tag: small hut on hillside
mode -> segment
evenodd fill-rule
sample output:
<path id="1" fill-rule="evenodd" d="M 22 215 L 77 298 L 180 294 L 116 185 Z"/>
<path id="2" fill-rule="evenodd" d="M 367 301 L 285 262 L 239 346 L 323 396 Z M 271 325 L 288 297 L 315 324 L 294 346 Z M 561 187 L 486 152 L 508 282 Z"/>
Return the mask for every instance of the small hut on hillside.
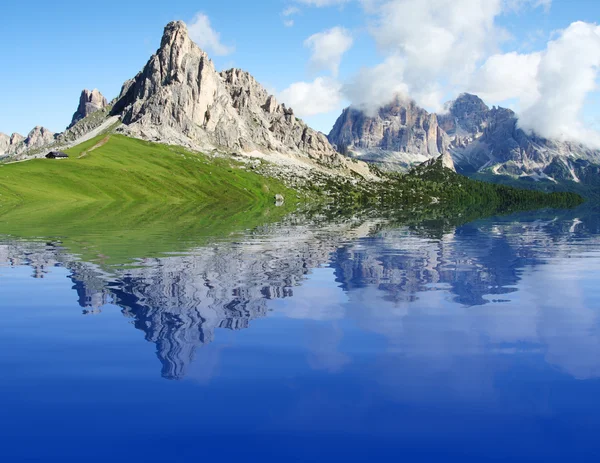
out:
<path id="1" fill-rule="evenodd" d="M 59 151 L 50 151 L 45 157 L 48 159 L 65 159 L 69 157 L 66 153 Z"/>

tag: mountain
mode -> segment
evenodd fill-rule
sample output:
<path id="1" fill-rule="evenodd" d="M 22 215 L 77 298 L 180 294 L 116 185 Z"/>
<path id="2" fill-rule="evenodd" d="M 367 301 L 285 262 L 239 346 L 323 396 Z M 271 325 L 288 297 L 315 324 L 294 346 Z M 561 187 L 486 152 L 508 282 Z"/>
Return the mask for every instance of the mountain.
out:
<path id="1" fill-rule="evenodd" d="M 57 135 L 44 127 L 37 126 L 29 132 L 26 138 L 16 132 L 9 136 L 0 132 L 0 156 L 12 156 L 31 151 L 53 144 Z"/>
<path id="2" fill-rule="evenodd" d="M 55 133 L 41 126 L 37 126 L 25 137 L 15 132 L 10 137 L 0 132 L 0 157 L 5 157 L 11 160 L 20 160 L 43 156 L 51 149 L 66 149 L 89 140 L 118 122 L 118 117 L 109 117 L 110 108 L 105 97 L 96 89 L 90 91 L 86 89 L 81 92 L 79 104 L 71 123 L 63 133 Z"/>
<path id="3" fill-rule="evenodd" d="M 211 150 L 217 148 L 240 153 L 271 152 L 308 158 L 332 166 L 346 166 L 349 162 L 337 153 L 329 143 L 326 136 L 312 129 L 295 116 L 293 110 L 278 102 L 247 72 L 237 69 L 217 72 L 212 61 L 189 37 L 185 24 L 179 20 L 166 26 L 159 49 L 135 78 L 125 83 L 112 111 L 112 115 L 119 115 L 123 123 L 119 130 L 127 135 L 172 144 L 178 144 L 198 150 Z"/>
<path id="4" fill-rule="evenodd" d="M 81 94 L 78 108 L 73 116 L 72 121 L 68 128 L 72 127 L 79 121 L 94 113 L 107 107 L 108 103 L 105 97 L 97 89 L 91 90 L 84 89 Z"/>
<path id="5" fill-rule="evenodd" d="M 600 164 L 600 150 L 595 150 L 579 143 L 546 139 L 520 129 L 517 116 L 512 110 L 504 108 L 490 108 L 476 95 L 464 94 L 448 105 L 449 110 L 447 114 L 440 117 L 440 123 L 452 139 L 450 148 L 457 167 L 465 173 L 480 172 L 488 169 L 497 174 L 530 177 L 537 179 L 549 178 L 558 181 L 568 181 L 579 182 L 589 173 L 587 168 L 593 168 L 592 164 Z"/>
<path id="6" fill-rule="evenodd" d="M 366 178 L 375 178 L 365 163 L 352 161 L 337 152 L 331 145 L 325 135 L 310 128 L 294 114 L 293 109 L 281 104 L 247 72 L 237 69 L 217 72 L 211 59 L 189 37 L 186 25 L 179 20 L 168 24 L 165 28 L 159 49 L 135 77 L 125 82 L 119 95 L 111 105 L 98 90 L 84 90 L 70 125 L 64 133 L 44 138 L 44 143 L 17 143 L 18 148 L 12 148 L 6 136 L 0 136 L 0 154 L 6 154 L 15 159 L 44 156 L 41 149 L 67 149 L 103 133 L 116 132 L 132 137 L 170 145 L 179 145 L 195 151 L 231 154 L 269 161 L 279 169 L 291 172 L 291 176 L 309 177 L 308 173 L 317 170 L 332 174 L 348 175 L 353 173 Z"/>
<path id="7" fill-rule="evenodd" d="M 6 153 L 6 154 L 10 153 L 14 151 L 14 147 L 21 143 L 24 139 L 24 137 L 17 133 L 14 133 L 10 136 L 0 132 L 0 156 Z"/>
<path id="8" fill-rule="evenodd" d="M 498 107 L 489 108 L 478 96 L 465 93 L 446 105 L 447 111 L 442 114 L 430 114 L 412 102 L 407 102 L 397 98 L 392 103 L 381 108 L 375 116 L 370 116 L 359 110 L 352 108 L 345 109 L 329 135 L 329 140 L 342 152 L 389 169 L 404 169 L 413 164 L 436 158 L 441 154 L 450 154 L 457 170 L 464 174 L 489 173 L 537 180 L 583 182 L 600 186 L 600 181 L 597 177 L 600 163 L 600 151 L 573 142 L 545 139 L 519 128 L 517 115 L 510 109 Z"/>
<path id="9" fill-rule="evenodd" d="M 339 152 L 377 165 L 388 170 L 401 170 L 417 164 L 449 154 L 450 141 L 447 135 L 440 127 L 436 116 L 419 107 L 413 102 L 396 97 L 393 102 L 379 109 L 375 115 L 371 116 L 360 110 L 350 107 L 344 110 L 328 136 L 329 141 L 336 146 Z M 446 156 L 450 166 L 452 161 Z"/>

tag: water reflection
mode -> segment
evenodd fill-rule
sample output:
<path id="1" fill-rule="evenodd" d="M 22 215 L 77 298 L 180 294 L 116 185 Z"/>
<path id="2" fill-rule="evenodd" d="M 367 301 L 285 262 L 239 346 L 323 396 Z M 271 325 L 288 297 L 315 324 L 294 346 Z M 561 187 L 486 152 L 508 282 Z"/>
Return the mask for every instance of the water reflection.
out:
<path id="1" fill-rule="evenodd" d="M 350 367 L 355 358 L 341 346 L 347 333 L 338 321 L 352 321 L 361 331 L 385 338 L 386 346 L 369 368 L 390 393 L 431 400 L 431 393 L 442 376 L 456 394 L 483 397 L 493 393 L 494 374 L 511 354 L 543 355 L 546 362 L 579 379 L 600 377 L 600 322 L 596 308 L 600 295 L 594 283 L 600 273 L 598 222 L 596 216 L 538 215 L 481 221 L 448 230 L 391 225 L 381 220 L 355 220 L 338 223 L 291 223 L 260 227 L 236 242 L 221 241 L 180 254 L 140 260 L 132 267 L 107 267 L 84 261 L 57 243 L 5 240 L 0 243 L 0 262 L 8 266 L 30 266 L 33 278 L 43 278 L 56 267 L 68 268 L 78 303 L 86 315 L 100 314 L 105 306 L 118 306 L 148 341 L 155 344 L 164 379 L 184 379 L 199 349 L 215 340 L 216 329 L 248 330 L 253 320 L 266 317 L 275 309 L 289 318 L 318 321 L 309 334 L 309 365 L 317 370 L 335 373 Z M 202 360 L 210 370 L 218 360 L 218 353 Z M 290 299 L 290 304 L 274 303 Z"/>

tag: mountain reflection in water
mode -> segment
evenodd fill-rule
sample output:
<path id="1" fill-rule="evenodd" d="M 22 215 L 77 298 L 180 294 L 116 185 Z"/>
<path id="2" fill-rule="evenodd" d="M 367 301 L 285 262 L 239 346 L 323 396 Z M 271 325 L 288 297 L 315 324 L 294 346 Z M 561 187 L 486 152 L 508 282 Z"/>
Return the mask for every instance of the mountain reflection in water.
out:
<path id="1" fill-rule="evenodd" d="M 248 330 L 253 320 L 268 316 L 274 299 L 297 298 L 283 310 L 292 319 L 323 320 L 351 319 L 362 330 L 385 336 L 393 353 L 428 359 L 427 368 L 447 370 L 450 364 L 467 355 L 473 361 L 482 361 L 489 352 L 543 351 L 547 362 L 578 378 L 591 378 L 600 375 L 600 332 L 598 314 L 582 286 L 586 274 L 600 270 L 598 223 L 597 218 L 520 216 L 503 219 L 485 220 L 444 231 L 423 227 L 393 227 L 380 220 L 305 225 L 285 224 L 260 227 L 234 243 L 221 240 L 180 254 L 139 260 L 133 267 L 107 267 L 82 261 L 58 243 L 30 242 L 14 240 L 0 240 L 0 262 L 9 266 L 31 266 L 35 278 L 43 277 L 55 267 L 67 267 L 82 313 L 91 315 L 116 305 L 156 348 L 164 379 L 184 379 L 198 350 L 215 339 L 217 329 Z M 295 295 L 318 267 L 333 270 L 325 289 L 305 290 L 300 297 Z M 330 352 L 327 362 L 348 363 L 349 356 Z M 318 341 L 330 350 L 340 339 Z M 341 338 L 344 332 L 338 331 L 320 335 Z M 393 357 L 383 356 L 381 362 L 393 362 Z M 572 327 L 561 333 L 561 327 Z"/>

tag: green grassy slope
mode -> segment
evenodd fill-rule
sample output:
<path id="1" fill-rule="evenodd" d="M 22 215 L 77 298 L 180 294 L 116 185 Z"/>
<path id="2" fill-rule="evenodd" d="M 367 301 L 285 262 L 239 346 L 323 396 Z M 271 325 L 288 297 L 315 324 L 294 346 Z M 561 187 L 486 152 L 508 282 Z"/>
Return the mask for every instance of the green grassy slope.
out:
<path id="1" fill-rule="evenodd" d="M 241 165 L 230 159 L 217 159 L 189 152 L 180 147 L 156 144 L 112 134 L 108 142 L 80 158 L 81 154 L 97 144 L 105 136 L 99 136 L 68 151 L 70 158 L 65 160 L 51 160 L 43 159 L 0 165 L 0 205 L 40 201 L 70 202 L 75 201 L 111 201 L 188 202 L 230 204 L 251 203 L 256 206 L 271 204 L 276 193 L 282 194 L 290 200 L 296 196 L 280 182 L 241 168 Z"/>
<path id="2" fill-rule="evenodd" d="M 276 180 L 243 168 L 242 164 L 231 159 L 210 157 L 187 151 L 183 148 L 150 143 L 113 134 L 107 142 L 91 151 L 107 135 L 102 135 L 68 151 L 70 158 L 65 160 L 51 160 L 43 159 L 0 165 L 0 234 L 26 239 L 41 239 L 62 242 L 65 247 L 87 260 L 111 264 L 123 264 L 137 258 L 150 257 L 169 252 L 178 252 L 214 239 L 222 239 L 238 232 L 280 219 L 297 206 L 297 193 Z M 282 194 L 286 199 L 284 207 L 275 207 L 274 194 Z"/>

